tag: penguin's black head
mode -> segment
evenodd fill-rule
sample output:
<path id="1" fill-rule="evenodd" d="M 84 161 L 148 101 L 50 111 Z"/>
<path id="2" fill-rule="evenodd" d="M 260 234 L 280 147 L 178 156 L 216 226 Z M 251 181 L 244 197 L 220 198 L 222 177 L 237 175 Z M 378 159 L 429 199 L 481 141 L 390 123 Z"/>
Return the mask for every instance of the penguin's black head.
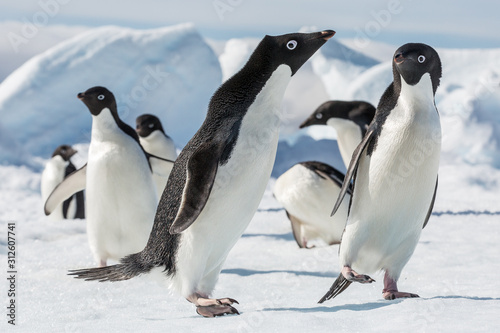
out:
<path id="1" fill-rule="evenodd" d="M 442 72 L 441 62 L 438 53 L 431 47 L 425 44 L 419 43 L 409 43 L 402 46 L 395 52 L 393 60 L 393 69 L 395 77 L 395 81 L 398 72 L 408 85 L 416 85 L 420 80 L 424 74 L 429 73 L 432 82 L 434 95 L 439 84 Z"/>
<path id="2" fill-rule="evenodd" d="M 89 109 L 92 115 L 98 116 L 104 108 L 110 109 L 112 113 L 116 113 L 117 108 L 115 99 L 113 94 L 107 89 L 103 87 L 97 86 L 91 88 L 84 92 L 77 95 L 77 96 Z"/>
<path id="3" fill-rule="evenodd" d="M 52 155 L 52 157 L 58 156 L 58 155 L 62 157 L 64 161 L 69 161 L 69 160 L 73 155 L 77 153 L 77 151 L 70 146 L 68 145 L 62 145 L 57 148 L 56 149 Z"/>
<path id="4" fill-rule="evenodd" d="M 365 128 L 373 119 L 375 112 L 375 107 L 369 103 L 361 101 L 341 101 L 336 100 L 332 101 L 328 101 L 320 105 L 299 127 L 302 128 L 313 125 L 326 125 L 328 120 L 332 118 L 337 118 L 350 120 Z"/>
<path id="5" fill-rule="evenodd" d="M 161 123 L 158 117 L 155 116 L 150 114 L 145 114 L 136 118 L 136 131 L 140 137 L 148 137 L 152 132 L 156 130 L 160 130 L 161 132 L 165 133 Z"/>
<path id="6" fill-rule="evenodd" d="M 334 36 L 335 33 L 332 29 L 319 32 L 311 33 L 295 33 L 276 36 L 272 36 L 266 35 L 257 47 L 251 57 L 259 57 L 258 62 L 262 62 L 270 65 L 272 70 L 283 64 L 288 65 L 291 69 L 293 75 L 327 40 Z"/>

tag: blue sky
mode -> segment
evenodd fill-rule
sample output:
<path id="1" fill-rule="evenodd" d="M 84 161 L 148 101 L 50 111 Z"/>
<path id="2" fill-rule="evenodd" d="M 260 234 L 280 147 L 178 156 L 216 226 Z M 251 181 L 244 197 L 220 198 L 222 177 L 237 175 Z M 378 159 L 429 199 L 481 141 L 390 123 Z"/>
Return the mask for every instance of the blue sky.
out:
<path id="1" fill-rule="evenodd" d="M 167 1 L 155 0 L 85 0 L 38 0 L 8 1 L 3 0 L 0 6 L 0 21 L 14 20 L 32 22 L 36 20 L 53 24 L 96 26 L 112 24 L 137 28 L 149 28 L 184 22 L 193 22 L 203 36 L 215 39 L 227 39 L 233 37 L 260 37 L 266 34 L 279 34 L 296 31 L 303 26 L 315 26 L 319 29 L 336 29 L 338 38 L 366 38 L 393 44 L 400 44 L 412 41 L 424 42 L 439 47 L 469 48 L 474 47 L 500 47 L 500 21 L 497 16 L 500 11 L 500 3 L 496 1 L 477 0 L 473 1 L 386 0 L 338 1 L 314 0 L 202 0 Z"/>

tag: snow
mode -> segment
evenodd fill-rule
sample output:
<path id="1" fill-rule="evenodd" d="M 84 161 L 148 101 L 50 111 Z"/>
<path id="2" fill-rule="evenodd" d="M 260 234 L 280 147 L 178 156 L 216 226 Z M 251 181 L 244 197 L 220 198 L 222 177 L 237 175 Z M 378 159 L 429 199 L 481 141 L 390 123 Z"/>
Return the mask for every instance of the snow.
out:
<path id="1" fill-rule="evenodd" d="M 206 319 L 199 317 L 191 304 L 146 277 L 113 283 L 84 282 L 67 276 L 67 270 L 94 266 L 85 235 L 85 222 L 80 220 L 50 221 L 41 214 L 42 203 L 37 188 L 40 176 L 23 167 L 0 167 L 1 178 L 16 180 L 0 188 L 0 198 L 5 206 L 0 213 L 1 244 L 5 244 L 6 223 L 12 221 L 16 223 L 18 279 L 18 309 L 17 330 L 21 332 L 155 331 L 234 332 L 283 332 L 287 331 L 344 332 L 379 332 L 407 330 L 419 332 L 491 331 L 498 327 L 500 306 L 500 282 L 495 278 L 500 268 L 498 257 L 499 228 L 498 195 L 487 194 L 487 203 L 475 204 L 481 186 L 469 193 L 475 186 L 455 187 L 452 175 L 460 175 L 463 170 L 442 169 L 442 178 L 435 211 L 423 233 L 414 255 L 403 271 L 399 284 L 402 289 L 420 294 L 420 299 L 386 301 L 381 298 L 382 275 L 373 276 L 377 282 L 370 285 L 353 285 L 340 296 L 321 305 L 316 303 L 328 289 L 339 272 L 336 246 L 300 250 L 294 241 L 286 215 L 270 192 L 272 181 L 251 224 L 229 255 L 215 291 L 217 297 L 235 297 L 239 302 L 240 316 Z M 3 332 L 13 331 L 4 319 L 0 325 Z M 1 246 L 0 261 L 6 263 L 6 250 Z M 2 278 L 1 290 L 7 290 L 7 282 Z M 479 214 L 483 210 L 488 210 L 491 214 Z M 497 170 L 495 181 L 500 181 Z"/>
<path id="2" fill-rule="evenodd" d="M 283 102 L 282 133 L 273 174 L 259 208 L 250 225 L 228 256 L 215 291 L 214 297 L 233 297 L 239 301 L 240 316 L 229 316 L 210 320 L 199 317 L 190 303 L 145 277 L 114 283 L 84 282 L 67 276 L 67 270 L 94 266 L 94 262 L 87 244 L 85 220 L 50 221 L 43 214 L 40 186 L 41 166 L 57 145 L 71 143 L 80 152 L 71 159 L 78 167 L 86 162 L 91 118 L 84 106 L 75 97 L 76 93 L 96 84 L 108 85 L 118 98 L 122 119 L 133 125 L 136 115 L 147 112 L 160 115 L 167 132 L 181 148 L 199 126 L 204 116 L 209 98 L 221 82 L 239 69 L 258 41 L 248 38 L 226 41 L 204 41 L 191 24 L 141 31 L 115 27 L 93 29 L 72 38 L 29 60 L 0 85 L 0 261 L 4 265 L 0 286 L 3 294 L 7 289 L 7 223 L 16 224 L 17 304 L 17 332 L 151 331 L 322 332 L 381 332 L 406 330 L 419 332 L 494 331 L 500 324 L 500 283 L 496 277 L 499 271 L 500 215 L 500 49 L 438 49 L 443 65 L 443 76 L 436 98 L 443 129 L 443 141 L 438 190 L 434 212 L 409 263 L 404 269 L 399 283 L 401 290 L 417 293 L 422 298 L 386 301 L 381 296 L 383 275 L 372 276 L 378 281 L 370 285 L 353 285 L 336 299 L 317 305 L 338 274 L 338 246 L 299 249 L 294 240 L 286 214 L 272 195 L 273 180 L 298 161 L 319 160 L 345 171 L 335 140 L 336 132 L 328 126 L 315 126 L 300 130 L 297 125 L 327 99 L 363 99 L 376 105 L 380 96 L 392 79 L 390 58 L 399 45 L 371 44 L 372 52 L 360 47 L 354 41 L 328 42 L 292 79 Z M 127 111 L 123 96 L 142 83 L 148 69 L 158 65 L 170 74 L 158 88 L 148 93 L 148 98 Z M 2 332 L 14 331 L 4 316 L 0 326 Z"/>
<path id="3" fill-rule="evenodd" d="M 134 123 L 137 116 L 144 113 L 152 113 L 159 116 L 167 133 L 182 148 L 201 125 L 204 118 L 210 97 L 221 82 L 221 71 L 216 56 L 190 23 L 176 26 L 150 30 L 137 30 L 115 27 L 105 27 L 93 29 L 64 42 L 31 59 L 5 79 L 0 86 L 0 115 L 1 119 L 0 156 L 2 160 L 24 165 L 33 156 L 47 156 L 58 145 L 88 142 L 91 123 L 91 117 L 86 108 L 76 97 L 77 93 L 97 85 L 107 86 L 116 96 L 120 116 L 125 122 Z"/>

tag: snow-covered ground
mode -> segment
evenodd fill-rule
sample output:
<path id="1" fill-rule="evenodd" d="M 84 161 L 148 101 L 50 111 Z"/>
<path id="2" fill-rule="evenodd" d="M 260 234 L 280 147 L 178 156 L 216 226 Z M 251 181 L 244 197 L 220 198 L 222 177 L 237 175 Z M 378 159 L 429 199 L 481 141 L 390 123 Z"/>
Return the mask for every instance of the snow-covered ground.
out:
<path id="1" fill-rule="evenodd" d="M 5 276 L 6 258 L 5 236 L 8 222 L 16 222 L 17 252 L 17 332 L 138 332 L 221 332 L 364 332 L 410 331 L 421 332 L 491 332 L 498 328 L 500 307 L 500 282 L 496 277 L 500 271 L 499 250 L 500 236 L 498 202 L 498 192 L 481 193 L 480 186 L 453 186 L 453 177 L 458 177 L 467 170 L 441 170 L 442 180 L 434 214 L 423 233 L 415 253 L 402 274 L 399 284 L 402 290 L 418 293 L 422 298 L 386 301 L 381 298 L 382 275 L 374 275 L 377 282 L 370 285 L 353 285 L 339 297 L 320 305 L 316 303 L 328 289 L 339 272 L 337 253 L 338 246 L 303 249 L 296 247 L 286 215 L 271 195 L 272 181 L 252 222 L 227 259 L 215 292 L 216 297 L 228 296 L 237 299 L 240 316 L 223 317 L 210 320 L 198 316 L 191 304 L 146 277 L 113 283 L 84 282 L 65 275 L 69 269 L 94 266 L 85 235 L 85 220 L 71 220 L 52 222 L 41 215 L 42 204 L 38 190 L 39 174 L 17 167 L 0 167 L 0 178 L 7 181 L 0 185 L 0 199 L 3 207 L 0 213 L 1 247 L 0 258 Z M 8 289 L 7 281 L 2 276 L 2 292 Z M 4 317 L 0 327 L 11 330 Z M 500 182 L 498 171 L 495 182 Z M 492 170 L 480 170 L 482 174 Z"/>
<path id="2" fill-rule="evenodd" d="M 128 106 L 121 96 L 141 87 L 148 66 L 160 65 L 171 74 L 164 78 L 165 84 L 148 95 L 152 101 L 147 110 L 160 116 L 180 149 L 201 123 L 210 96 L 219 84 L 242 66 L 258 40 L 208 41 L 209 48 L 193 26 L 183 25 L 141 32 L 113 27 L 90 30 L 76 37 L 73 30 L 68 32 L 69 39 L 31 60 L 0 84 L 0 262 L 4 313 L 0 331 L 15 331 L 7 322 L 7 223 L 15 223 L 17 282 L 16 286 L 17 332 L 151 331 L 184 332 L 230 331 L 243 332 L 357 332 L 416 331 L 420 332 L 495 331 L 500 325 L 500 281 L 495 278 L 500 271 L 500 70 L 500 49 L 478 50 L 438 49 L 443 63 L 443 77 L 436 99 L 443 127 L 443 147 L 438 192 L 434 212 L 414 254 L 401 276 L 400 289 L 420 294 L 420 299 L 385 301 L 381 296 L 383 275 L 373 276 L 378 281 L 371 285 L 353 285 L 340 296 L 321 305 L 316 304 L 338 275 L 338 246 L 298 249 L 285 213 L 271 194 L 273 178 L 252 222 L 227 259 L 214 295 L 238 299 L 241 316 L 229 316 L 210 320 L 199 317 L 191 304 L 145 277 L 114 283 L 85 282 L 67 277 L 67 270 L 94 266 L 85 233 L 85 220 L 49 221 L 43 214 L 40 192 L 40 166 L 54 148 L 63 143 L 79 143 L 78 165 L 84 163 L 88 137 L 81 135 L 90 125 L 90 115 L 75 97 L 76 93 L 87 88 L 89 78 L 102 82 L 108 73 L 116 79 L 119 108 Z M 320 159 L 344 170 L 335 141 L 336 131 L 327 127 L 313 127 L 298 131 L 298 125 L 321 103 L 331 98 L 362 99 L 375 103 L 392 78 L 390 56 L 399 45 L 371 44 L 372 52 L 357 48 L 353 41 L 331 39 L 292 79 L 283 103 L 283 127 L 273 177 L 277 177 L 295 162 Z M 40 107 L 31 96 L 43 90 L 45 103 L 52 98 L 58 110 Z M 111 72 L 104 72 L 97 67 L 85 73 L 85 65 L 106 62 Z M 135 115 L 144 112 L 138 108 L 123 115 L 126 122 L 133 125 Z M 147 42 L 150 52 L 141 52 L 136 47 Z M 160 111 L 165 103 L 179 106 Z M 65 127 L 56 122 L 59 116 L 64 119 Z M 119 55 L 122 63 L 114 62 L 112 58 Z M 121 36 L 113 44 L 110 36 Z M 195 62 L 201 54 L 205 63 Z M 76 89 L 80 78 L 84 87 Z"/>

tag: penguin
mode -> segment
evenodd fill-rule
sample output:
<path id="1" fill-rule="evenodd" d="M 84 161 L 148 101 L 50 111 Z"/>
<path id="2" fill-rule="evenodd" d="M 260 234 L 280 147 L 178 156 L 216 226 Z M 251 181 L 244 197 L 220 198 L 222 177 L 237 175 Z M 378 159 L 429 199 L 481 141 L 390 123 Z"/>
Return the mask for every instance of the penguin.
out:
<path id="1" fill-rule="evenodd" d="M 46 214 L 51 212 L 58 203 L 74 192 L 86 188 L 87 194 L 87 231 L 90 248 L 99 266 L 105 267 L 108 259 L 118 260 L 123 257 L 141 250 L 146 244 L 151 230 L 157 203 L 156 189 L 153 180 L 147 153 L 141 147 L 136 131 L 119 119 L 115 97 L 107 88 L 95 86 L 77 96 L 88 108 L 92 116 L 91 138 L 87 164 L 73 173 L 52 192 L 45 205 Z"/>
<path id="2" fill-rule="evenodd" d="M 339 244 L 346 223 L 350 191 L 336 216 L 330 217 L 330 209 L 328 204 L 331 197 L 338 197 L 344 178 L 344 174 L 326 163 L 314 161 L 308 161 L 295 164 L 276 180 L 273 190 L 274 197 L 282 204 L 291 223 L 293 235 L 300 248 L 308 248 L 308 241 L 318 238 L 328 245 Z M 313 125 L 329 125 L 335 128 L 338 134 L 337 142 L 347 167 L 353 152 L 372 120 L 375 112 L 375 107 L 369 103 L 361 101 L 329 101 L 320 105 L 299 127 L 302 128 Z"/>
<path id="3" fill-rule="evenodd" d="M 136 118 L 136 131 L 139 137 L 139 140 L 141 145 L 145 151 L 159 157 L 174 161 L 177 157 L 176 149 L 173 140 L 167 135 L 166 135 L 162 125 L 158 117 L 150 114 L 144 114 Z M 173 164 L 169 164 L 161 163 L 160 166 L 168 166 L 167 170 L 161 170 L 167 176 L 162 176 L 157 173 L 153 173 L 153 178 L 157 191 L 158 198 L 160 198 L 166 185 Z M 153 169 L 158 165 L 152 164 Z"/>
<path id="4" fill-rule="evenodd" d="M 335 32 L 328 30 L 314 33 L 296 33 L 277 36 L 265 36 L 258 45 L 243 68 L 220 86 L 211 98 L 205 121 L 178 156 L 157 209 L 153 227 L 148 243 L 142 251 L 123 258 L 119 264 L 107 267 L 69 271 L 75 277 L 87 280 L 110 281 L 126 280 L 142 274 L 151 273 L 158 275 L 168 285 L 196 306 L 197 313 L 205 317 L 212 317 L 239 313 L 232 305 L 239 302 L 232 298 L 210 298 L 227 255 L 246 228 L 257 209 L 270 177 L 277 149 L 280 123 L 280 105 L 286 88 L 291 78 L 297 71 Z"/>
<path id="5" fill-rule="evenodd" d="M 440 119 L 435 103 L 435 94 L 440 82 L 442 70 L 439 54 L 427 44 L 409 43 L 397 49 L 392 59 L 393 81 L 381 96 L 374 119 L 354 153 L 332 214 L 337 210 L 347 192 L 352 178 L 353 186 L 348 218 L 339 251 L 341 273 L 327 293 L 320 299 L 319 303 L 332 298 L 344 291 L 352 282 L 369 283 L 375 282 L 368 274 L 381 270 L 384 274 L 383 297 L 388 300 L 419 296 L 413 293 L 398 291 L 397 282 L 402 270 L 414 252 L 423 229 L 426 225 L 432 212 L 437 190 L 439 160 L 441 148 L 441 132 Z"/>
<path id="6" fill-rule="evenodd" d="M 314 125 L 328 125 L 334 128 L 337 133 L 337 141 L 339 148 L 345 167 L 347 168 L 351 159 L 353 153 L 357 146 L 361 141 L 367 129 L 375 114 L 375 107 L 370 103 L 363 101 L 344 101 L 335 100 L 325 102 L 318 107 L 299 127 L 303 128 Z"/>
<path id="7" fill-rule="evenodd" d="M 78 152 L 69 145 L 61 145 L 54 151 L 51 158 L 46 164 L 41 177 L 41 190 L 42 200 L 45 202 L 48 197 L 55 187 L 59 184 L 70 174 L 76 170 L 76 168 L 70 159 L 70 158 Z M 54 220 L 69 219 L 85 219 L 85 208 L 84 195 L 83 191 L 79 191 L 59 205 L 48 217 Z"/>

